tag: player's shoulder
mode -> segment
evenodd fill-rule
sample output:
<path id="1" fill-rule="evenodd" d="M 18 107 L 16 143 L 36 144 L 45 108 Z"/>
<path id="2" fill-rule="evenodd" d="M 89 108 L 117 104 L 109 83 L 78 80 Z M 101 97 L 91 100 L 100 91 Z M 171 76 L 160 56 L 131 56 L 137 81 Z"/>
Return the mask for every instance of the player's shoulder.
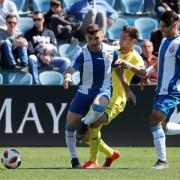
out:
<path id="1" fill-rule="evenodd" d="M 143 60 L 141 55 L 134 49 L 133 48 L 132 53 L 133 58 L 134 58 L 138 60 Z"/>
<path id="2" fill-rule="evenodd" d="M 144 66 L 144 61 L 141 55 L 135 50 L 134 49 L 131 53 L 130 63 L 131 62 L 133 64 L 139 64 L 140 66 Z"/>

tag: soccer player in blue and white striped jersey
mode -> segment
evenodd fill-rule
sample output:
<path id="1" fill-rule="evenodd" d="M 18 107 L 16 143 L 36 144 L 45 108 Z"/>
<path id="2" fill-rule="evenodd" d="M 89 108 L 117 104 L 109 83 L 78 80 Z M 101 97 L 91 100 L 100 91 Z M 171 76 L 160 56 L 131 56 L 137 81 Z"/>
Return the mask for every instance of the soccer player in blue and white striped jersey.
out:
<path id="1" fill-rule="evenodd" d="M 86 38 L 87 44 L 78 52 L 76 56 L 72 62 L 71 66 L 64 75 L 64 87 L 67 89 L 72 82 L 72 74 L 76 71 L 80 71 L 80 75 L 81 79 L 77 92 L 70 105 L 69 110 L 67 116 L 67 121 L 66 125 L 65 130 L 66 143 L 70 151 L 71 157 L 72 168 L 80 168 L 80 165 L 76 150 L 76 128 L 79 123 L 84 116 L 89 112 L 88 116 L 86 116 L 84 121 L 87 126 L 97 120 L 102 115 L 110 100 L 112 91 L 111 74 L 112 67 L 114 66 L 118 59 L 118 53 L 116 49 L 112 46 L 106 44 L 102 42 L 103 38 L 103 33 L 97 24 L 90 24 L 87 28 L 86 34 Z"/>
<path id="2" fill-rule="evenodd" d="M 154 101 L 152 113 L 149 120 L 154 141 L 154 145 L 156 150 L 157 157 L 157 161 L 153 167 L 155 169 L 163 169 L 168 167 L 166 155 L 166 140 L 162 125 L 167 123 L 167 126 L 163 128 L 165 128 L 165 132 L 170 134 L 170 131 L 176 130 L 176 133 L 180 132 L 180 125 L 174 123 L 173 127 L 170 125 L 168 129 L 168 119 L 171 114 L 176 107 L 180 104 L 180 38 L 178 26 L 179 26 L 179 17 L 174 11 L 168 11 L 163 13 L 160 17 L 160 29 L 162 32 L 164 38 L 161 43 L 159 51 L 158 64 L 158 80 L 157 84 L 156 95 Z"/>

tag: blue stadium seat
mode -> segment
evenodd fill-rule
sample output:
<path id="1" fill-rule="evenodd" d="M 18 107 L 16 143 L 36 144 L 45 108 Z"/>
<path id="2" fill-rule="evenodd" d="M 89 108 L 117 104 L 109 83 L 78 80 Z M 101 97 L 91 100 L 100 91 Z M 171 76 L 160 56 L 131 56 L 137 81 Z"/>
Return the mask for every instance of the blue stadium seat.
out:
<path id="1" fill-rule="evenodd" d="M 30 12 L 28 6 L 28 0 L 12 0 L 15 4 L 17 8 L 19 15 L 23 15 L 30 14 Z"/>
<path id="2" fill-rule="evenodd" d="M 30 17 L 21 17 L 18 23 L 18 27 L 20 31 L 24 33 L 31 28 L 32 28 L 34 23 L 33 24 L 33 19 Z"/>
<path id="3" fill-rule="evenodd" d="M 121 2 L 120 1 L 121 5 L 121 11 L 124 13 L 128 14 L 132 14 L 136 15 L 137 14 L 141 14 L 143 13 L 144 1 L 145 0 L 120 0 Z"/>
<path id="4" fill-rule="evenodd" d="M 151 32 L 157 29 L 158 27 L 158 22 L 155 20 L 151 18 L 145 18 L 141 17 L 143 18 L 137 18 L 134 23 L 136 28 L 138 29 L 139 33 L 139 39 L 142 40 L 146 39 L 150 39 Z"/>
<path id="5" fill-rule="evenodd" d="M 105 1 L 109 3 L 107 4 L 110 4 L 113 8 L 115 5 L 115 0 L 106 0 Z"/>
<path id="6" fill-rule="evenodd" d="M 3 84 L 3 76 L 4 75 L 0 74 L 0 84 Z"/>
<path id="7" fill-rule="evenodd" d="M 82 48 L 78 45 L 72 44 L 64 44 L 60 45 L 58 49 L 59 49 L 59 52 L 60 56 L 69 58 L 71 61 L 74 55 L 75 55 L 77 51 L 81 49 Z"/>
<path id="8" fill-rule="evenodd" d="M 67 7 L 68 5 L 72 4 L 77 1 L 79 0 L 62 0 L 63 4 L 63 7 Z"/>
<path id="9" fill-rule="evenodd" d="M 123 26 L 128 24 L 126 20 L 122 19 L 119 19 L 109 27 L 107 31 L 107 35 L 109 40 L 118 40 L 122 31 Z"/>
<path id="10" fill-rule="evenodd" d="M 134 48 L 140 55 L 142 53 L 142 49 L 139 45 L 135 44 Z"/>
<path id="11" fill-rule="evenodd" d="M 40 73 L 39 76 L 40 84 L 43 85 L 62 85 L 63 83 L 63 75 L 58 72 L 54 71 L 44 71 Z"/>
<path id="12" fill-rule="evenodd" d="M 145 12 L 150 12 L 150 14 L 153 14 L 154 8 L 156 3 L 155 0 L 145 0 L 144 5 Z"/>
<path id="13" fill-rule="evenodd" d="M 45 13 L 47 13 L 49 11 L 50 7 L 50 0 L 33 0 L 32 3 L 33 7 L 33 11 L 41 11 Z"/>
<path id="14" fill-rule="evenodd" d="M 13 72 L 9 72 L 7 76 L 7 84 L 18 85 L 31 85 L 33 82 L 32 75 L 29 73 Z"/>

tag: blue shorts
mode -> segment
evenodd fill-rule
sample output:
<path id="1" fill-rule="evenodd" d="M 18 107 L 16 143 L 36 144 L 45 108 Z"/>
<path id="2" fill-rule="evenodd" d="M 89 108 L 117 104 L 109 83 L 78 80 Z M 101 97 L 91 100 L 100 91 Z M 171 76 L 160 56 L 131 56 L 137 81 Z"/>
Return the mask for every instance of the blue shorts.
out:
<path id="1" fill-rule="evenodd" d="M 87 95 L 88 94 L 82 94 L 84 93 L 77 92 L 70 105 L 69 110 L 71 112 L 80 114 L 84 116 L 87 114 L 94 100 L 97 96 L 104 96 L 108 98 L 108 100 L 110 100 L 111 96 L 109 92 L 110 91 L 104 91 L 100 92 L 94 92 Z"/>
<path id="2" fill-rule="evenodd" d="M 171 95 L 159 95 L 155 96 L 155 97 L 153 105 L 153 109 L 159 110 L 160 111 L 166 114 L 167 118 L 167 120 L 168 120 L 175 109 L 180 103 L 180 97 L 175 96 Z"/>

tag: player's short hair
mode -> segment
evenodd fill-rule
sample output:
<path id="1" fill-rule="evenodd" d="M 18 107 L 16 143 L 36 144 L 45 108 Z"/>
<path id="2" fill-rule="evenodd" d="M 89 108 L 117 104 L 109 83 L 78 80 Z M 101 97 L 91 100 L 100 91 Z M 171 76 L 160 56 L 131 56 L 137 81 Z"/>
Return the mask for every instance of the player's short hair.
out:
<path id="1" fill-rule="evenodd" d="M 6 22 L 8 19 L 14 18 L 18 19 L 18 16 L 15 14 L 7 14 L 6 18 Z"/>
<path id="2" fill-rule="evenodd" d="M 97 31 L 101 31 L 101 29 L 98 24 L 90 24 L 87 26 L 86 33 L 87 34 L 89 34 L 94 35 L 92 34 L 99 32 Z"/>
<path id="3" fill-rule="evenodd" d="M 168 26 L 169 26 L 174 22 L 179 20 L 179 18 L 178 14 L 177 14 L 173 11 L 167 11 L 163 13 L 162 13 L 160 17 L 160 21 L 162 21 Z"/>
<path id="4" fill-rule="evenodd" d="M 125 27 L 124 25 L 122 31 L 129 34 L 129 36 L 133 39 L 138 39 L 139 35 L 139 33 L 136 27 L 134 26 L 125 25 Z"/>

